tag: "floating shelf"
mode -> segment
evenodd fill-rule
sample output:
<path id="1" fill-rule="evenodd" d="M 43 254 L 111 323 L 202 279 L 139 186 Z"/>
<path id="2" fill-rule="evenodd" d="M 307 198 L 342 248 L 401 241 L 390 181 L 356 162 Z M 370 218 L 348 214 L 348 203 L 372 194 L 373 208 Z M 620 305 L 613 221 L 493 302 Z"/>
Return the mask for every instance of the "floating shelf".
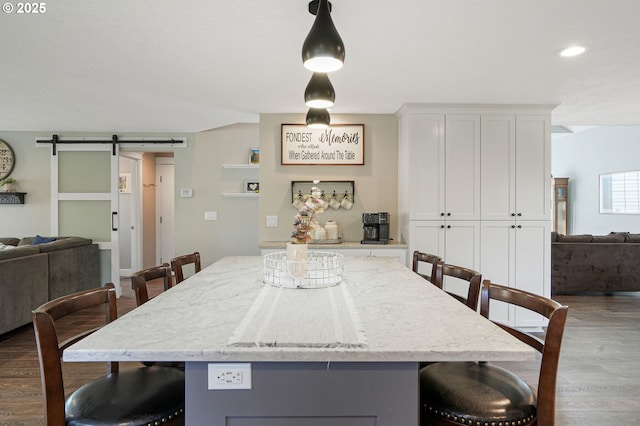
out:
<path id="1" fill-rule="evenodd" d="M 257 198 L 259 197 L 259 193 L 223 193 L 223 197 L 236 198 Z"/>
<path id="2" fill-rule="evenodd" d="M 259 168 L 259 164 L 223 164 L 223 168 L 230 169 L 257 169 Z"/>
<path id="3" fill-rule="evenodd" d="M 25 204 L 25 197 L 26 193 L 22 192 L 0 192 L 0 204 Z"/>

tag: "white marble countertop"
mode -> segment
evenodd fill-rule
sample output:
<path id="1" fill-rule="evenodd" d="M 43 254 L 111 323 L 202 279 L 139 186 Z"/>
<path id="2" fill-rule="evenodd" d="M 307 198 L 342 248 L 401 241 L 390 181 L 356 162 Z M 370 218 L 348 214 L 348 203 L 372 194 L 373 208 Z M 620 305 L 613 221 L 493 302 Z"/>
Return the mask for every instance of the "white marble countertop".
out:
<path id="1" fill-rule="evenodd" d="M 308 244 L 309 249 L 321 249 L 329 251 L 333 249 L 370 249 L 374 250 L 379 249 L 408 249 L 408 244 L 391 241 L 387 244 L 363 244 L 359 241 L 343 241 L 342 243 L 332 244 Z M 259 248 L 264 249 L 286 249 L 286 244 L 291 241 L 264 241 L 259 244 Z"/>
<path id="2" fill-rule="evenodd" d="M 219 261 L 108 325 L 64 351 L 64 361 L 209 361 L 370 362 L 385 361 L 398 362 L 476 360 L 534 360 L 535 354 L 533 350 L 417 275 L 393 259 L 381 257 L 344 257 L 344 281 L 339 284 L 347 287 L 366 339 L 365 347 L 347 348 L 286 347 L 232 347 L 228 342 L 262 290 L 262 257 L 253 257 L 228 257 Z M 290 289 L 299 292 L 316 290 Z M 302 320 L 299 327 L 306 326 Z"/>

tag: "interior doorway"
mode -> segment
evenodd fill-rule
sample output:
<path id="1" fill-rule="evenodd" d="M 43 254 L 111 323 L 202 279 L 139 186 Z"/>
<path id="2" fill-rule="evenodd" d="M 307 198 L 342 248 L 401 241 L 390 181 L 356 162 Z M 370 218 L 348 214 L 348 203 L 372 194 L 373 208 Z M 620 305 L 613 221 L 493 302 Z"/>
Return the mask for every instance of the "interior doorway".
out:
<path id="1" fill-rule="evenodd" d="M 119 194 L 120 214 L 119 241 L 120 277 L 129 277 L 133 272 L 160 264 L 171 259 L 174 251 L 174 169 L 173 152 L 138 152 L 121 151 L 119 161 L 121 175 L 130 180 L 130 187 Z"/>

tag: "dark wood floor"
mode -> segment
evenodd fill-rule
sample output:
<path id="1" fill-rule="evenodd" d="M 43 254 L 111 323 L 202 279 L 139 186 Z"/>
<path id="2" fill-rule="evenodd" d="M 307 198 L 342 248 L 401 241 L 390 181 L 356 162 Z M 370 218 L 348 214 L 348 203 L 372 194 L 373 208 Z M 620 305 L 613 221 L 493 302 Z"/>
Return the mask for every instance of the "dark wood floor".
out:
<path id="1" fill-rule="evenodd" d="M 558 385 L 557 408 L 557 425 L 564 426 L 636 425 L 640 423 L 640 293 L 626 293 L 613 295 L 557 296 L 557 300 L 570 306 L 561 357 Z M 0 425 L 43 425 L 39 371 L 32 327 L 28 325 L 0 336 Z M 104 373 L 104 364 L 69 363 L 65 366 L 70 389 L 87 379 Z M 520 375 L 534 385 L 537 366 L 533 363 L 520 363 L 500 363 Z M 127 282 L 123 284 L 123 295 L 118 301 L 121 314 L 134 308 L 135 300 Z"/>

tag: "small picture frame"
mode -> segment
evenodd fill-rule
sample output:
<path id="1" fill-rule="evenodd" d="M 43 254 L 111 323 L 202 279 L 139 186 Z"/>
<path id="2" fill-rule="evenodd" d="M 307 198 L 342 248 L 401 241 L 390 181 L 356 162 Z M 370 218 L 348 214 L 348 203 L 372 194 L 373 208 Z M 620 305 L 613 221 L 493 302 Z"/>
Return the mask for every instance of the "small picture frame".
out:
<path id="1" fill-rule="evenodd" d="M 260 185 L 259 181 L 245 181 L 244 190 L 245 193 L 259 193 L 260 191 Z"/>
<path id="2" fill-rule="evenodd" d="M 249 164 L 259 164 L 260 158 L 260 152 L 259 148 L 255 147 L 253 147 L 249 149 Z"/>

